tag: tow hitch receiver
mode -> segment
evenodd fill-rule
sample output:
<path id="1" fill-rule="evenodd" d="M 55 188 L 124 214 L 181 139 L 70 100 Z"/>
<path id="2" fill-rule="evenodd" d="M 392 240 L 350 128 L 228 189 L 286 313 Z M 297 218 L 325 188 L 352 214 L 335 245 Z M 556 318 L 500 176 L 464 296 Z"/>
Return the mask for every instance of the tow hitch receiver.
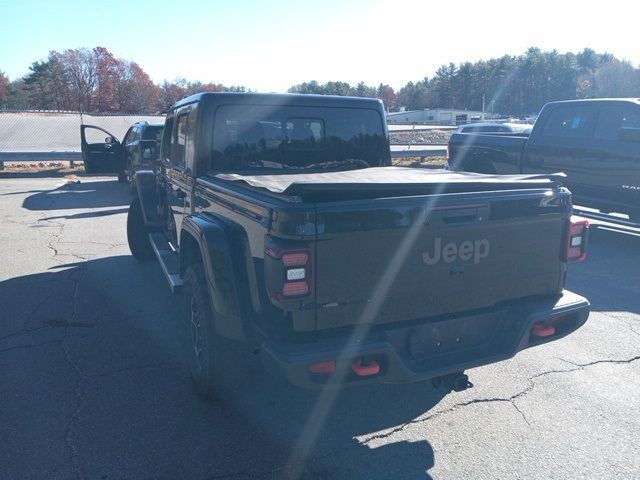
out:
<path id="1" fill-rule="evenodd" d="M 432 381 L 434 388 L 446 392 L 454 391 L 459 392 L 466 390 L 473 387 L 473 385 L 469 380 L 467 375 L 462 372 L 454 373 L 433 378 Z"/>

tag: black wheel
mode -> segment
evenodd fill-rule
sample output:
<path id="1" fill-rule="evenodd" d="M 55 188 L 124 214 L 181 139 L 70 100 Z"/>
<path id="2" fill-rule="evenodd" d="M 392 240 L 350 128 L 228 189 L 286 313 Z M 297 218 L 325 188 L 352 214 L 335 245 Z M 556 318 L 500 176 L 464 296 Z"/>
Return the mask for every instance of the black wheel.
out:
<path id="1" fill-rule="evenodd" d="M 213 314 L 203 265 L 198 263 L 188 266 L 184 275 L 183 293 L 185 310 L 187 362 L 196 391 L 203 398 L 209 400 L 215 397 L 232 395 L 237 396 L 244 393 L 249 388 L 252 366 L 257 370 L 252 354 L 245 344 L 222 337 L 215 331 Z"/>
<path id="2" fill-rule="evenodd" d="M 127 173 L 123 170 L 118 173 L 118 183 L 127 183 L 128 179 L 127 178 Z"/>
<path id="3" fill-rule="evenodd" d="M 148 235 L 148 229 L 145 227 L 142 209 L 139 198 L 135 197 L 129 208 L 127 219 L 127 238 L 130 250 L 133 256 L 140 261 L 150 261 L 155 259 L 155 254 L 152 248 Z"/>

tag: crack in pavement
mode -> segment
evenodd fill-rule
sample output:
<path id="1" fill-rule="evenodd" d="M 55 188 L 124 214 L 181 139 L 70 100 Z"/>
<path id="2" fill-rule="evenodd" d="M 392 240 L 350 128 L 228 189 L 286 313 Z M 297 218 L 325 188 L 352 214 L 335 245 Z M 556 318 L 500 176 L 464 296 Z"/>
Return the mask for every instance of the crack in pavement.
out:
<path id="1" fill-rule="evenodd" d="M 59 255 L 59 250 L 53 245 L 54 241 L 56 245 L 59 245 L 62 236 L 64 231 L 65 224 L 60 222 L 55 222 L 50 220 L 44 219 L 38 219 L 37 222 L 44 221 L 51 224 L 55 227 L 59 228 L 59 232 L 52 232 L 51 235 L 53 238 L 48 241 L 46 247 L 52 250 L 53 252 L 52 260 L 62 264 L 56 257 Z"/>
<path id="2" fill-rule="evenodd" d="M 99 372 L 92 374 L 87 377 L 92 378 L 99 378 L 108 376 L 120 373 L 136 371 L 137 370 L 142 370 L 159 368 L 174 367 L 179 366 L 179 363 L 158 362 L 160 363 L 141 365 L 134 365 L 122 367 L 108 371 Z"/>
<path id="3" fill-rule="evenodd" d="M 527 418 L 517 405 L 515 401 L 530 393 L 535 387 L 535 381 L 539 378 L 553 374 L 562 373 L 569 373 L 585 369 L 591 366 L 601 364 L 628 364 L 640 360 L 640 355 L 628 359 L 612 360 L 601 360 L 585 363 L 576 363 L 560 358 L 558 359 L 576 367 L 571 369 L 545 371 L 528 378 L 529 386 L 523 390 L 509 397 L 499 397 L 476 399 L 455 404 L 448 408 L 434 413 L 425 417 L 414 419 L 390 430 L 384 433 L 373 435 L 359 443 L 366 445 L 373 440 L 384 439 L 389 437 L 404 430 L 409 426 L 426 422 L 430 420 L 468 406 L 476 404 L 487 403 L 510 403 L 521 416 L 528 426 L 532 426 Z"/>
<path id="4" fill-rule="evenodd" d="M 60 344 L 62 341 L 62 339 L 58 339 L 56 340 L 52 340 L 40 343 L 34 344 L 18 345 L 1 349 L 0 350 L 0 354 L 2 354 L 11 351 L 23 349 L 28 349 L 53 344 Z"/>
<path id="5" fill-rule="evenodd" d="M 617 360 L 613 359 L 608 359 L 598 360 L 590 362 L 584 363 L 577 363 L 561 358 L 559 360 L 579 368 L 574 369 L 569 371 L 574 371 L 581 370 L 588 367 L 601 364 L 629 364 L 634 362 L 640 360 L 640 355 L 626 359 L 621 359 Z"/>
<path id="6" fill-rule="evenodd" d="M 603 311 L 599 312 L 598 313 L 609 318 L 617 321 L 621 321 L 627 325 L 631 331 L 637 335 L 640 335 L 640 334 L 635 328 L 629 320 L 623 316 L 619 316 L 611 313 L 612 312 L 601 312 Z"/>
<path id="7" fill-rule="evenodd" d="M 85 400 L 81 388 L 85 378 L 77 363 L 73 359 L 68 341 L 71 325 L 79 323 L 77 320 L 79 312 L 79 290 L 84 273 L 84 269 L 82 266 L 77 270 L 70 271 L 69 279 L 74 283 L 73 294 L 73 306 L 70 318 L 67 320 L 62 343 L 66 361 L 69 366 L 76 376 L 76 381 L 74 387 L 74 394 L 76 401 L 76 407 L 67 420 L 67 425 L 65 429 L 65 443 L 69 451 L 73 468 L 77 478 L 85 478 L 86 476 L 83 471 L 79 456 L 78 449 L 74 441 L 73 434 L 73 423 L 77 418 L 84 404 Z M 74 278 L 74 274 L 77 274 L 78 278 Z"/>
<path id="8" fill-rule="evenodd" d="M 52 258 L 56 259 L 55 258 L 58 254 L 58 250 L 56 248 L 49 244 L 48 243 L 46 247 L 52 250 L 53 250 L 54 254 Z"/>
<path id="9" fill-rule="evenodd" d="M 125 246 L 129 244 L 125 243 L 114 243 L 102 242 L 90 241 L 74 242 L 68 241 L 58 242 L 61 244 L 69 244 L 74 245 L 72 244 L 85 245 L 89 244 L 105 246 L 109 247 L 109 249 L 115 248 L 121 246 Z"/>
<path id="10" fill-rule="evenodd" d="M 82 261 L 86 261 L 89 259 L 86 257 L 84 257 L 80 255 L 72 253 L 57 253 L 56 251 L 56 256 L 63 257 L 72 257 Z"/>

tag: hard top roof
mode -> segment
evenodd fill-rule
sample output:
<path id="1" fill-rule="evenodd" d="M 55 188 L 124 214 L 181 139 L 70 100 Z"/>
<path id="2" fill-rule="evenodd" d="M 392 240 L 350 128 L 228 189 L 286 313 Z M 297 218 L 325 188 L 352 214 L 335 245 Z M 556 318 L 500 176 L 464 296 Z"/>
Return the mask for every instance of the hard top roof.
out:
<path id="1" fill-rule="evenodd" d="M 173 105 L 170 110 L 175 109 L 196 102 L 200 102 L 212 105 L 219 105 L 229 103 L 240 104 L 289 105 L 293 106 L 297 105 L 306 106 L 327 106 L 361 108 L 382 108 L 382 103 L 379 99 L 356 97 L 325 95 L 303 94 L 278 94 L 222 92 L 218 93 L 201 93 L 195 94 L 180 100 Z"/>

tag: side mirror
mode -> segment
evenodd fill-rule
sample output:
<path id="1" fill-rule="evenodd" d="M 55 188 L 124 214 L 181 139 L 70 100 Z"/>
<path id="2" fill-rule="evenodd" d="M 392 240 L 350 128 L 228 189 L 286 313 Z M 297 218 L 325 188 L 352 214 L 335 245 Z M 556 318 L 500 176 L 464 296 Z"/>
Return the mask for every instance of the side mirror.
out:
<path id="1" fill-rule="evenodd" d="M 113 144 L 117 142 L 115 138 L 116 137 L 111 136 L 107 136 L 105 139 L 105 143 L 111 145 L 109 144 Z"/>
<path id="2" fill-rule="evenodd" d="M 640 128 L 621 128 L 618 138 L 619 141 L 640 143 Z"/>

